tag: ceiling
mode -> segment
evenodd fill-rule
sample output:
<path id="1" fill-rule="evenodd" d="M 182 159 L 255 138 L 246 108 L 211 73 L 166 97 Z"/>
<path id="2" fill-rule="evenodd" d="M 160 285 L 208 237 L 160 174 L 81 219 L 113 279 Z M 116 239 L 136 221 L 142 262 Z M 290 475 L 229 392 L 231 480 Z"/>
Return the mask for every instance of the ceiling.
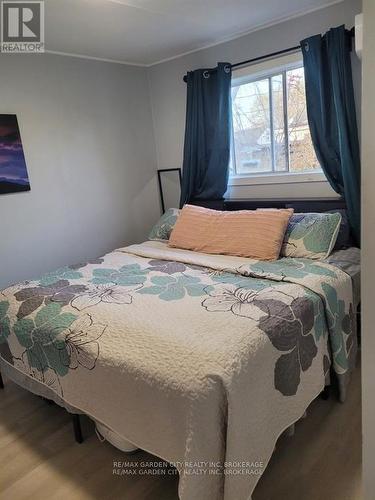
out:
<path id="1" fill-rule="evenodd" d="M 45 0 L 45 31 L 47 52 L 57 52 L 147 66 L 233 38 L 262 26 L 269 24 L 338 2 L 333 0 Z"/>

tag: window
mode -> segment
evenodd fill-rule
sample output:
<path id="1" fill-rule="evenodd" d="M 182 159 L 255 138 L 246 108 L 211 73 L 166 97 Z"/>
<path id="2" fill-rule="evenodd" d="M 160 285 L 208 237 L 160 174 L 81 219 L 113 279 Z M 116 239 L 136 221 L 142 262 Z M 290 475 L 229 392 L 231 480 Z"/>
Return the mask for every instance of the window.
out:
<path id="1" fill-rule="evenodd" d="M 239 70 L 233 74 L 232 93 L 233 130 L 231 154 L 231 176 L 252 176 L 266 174 L 290 174 L 321 172 L 321 168 L 315 154 L 311 139 L 307 118 L 304 75 L 303 65 L 300 56 L 293 55 L 282 59 L 289 62 L 278 67 L 269 67 L 270 62 L 263 64 L 263 71 L 258 71 L 251 66 L 252 71 L 249 75 L 249 68 Z"/>

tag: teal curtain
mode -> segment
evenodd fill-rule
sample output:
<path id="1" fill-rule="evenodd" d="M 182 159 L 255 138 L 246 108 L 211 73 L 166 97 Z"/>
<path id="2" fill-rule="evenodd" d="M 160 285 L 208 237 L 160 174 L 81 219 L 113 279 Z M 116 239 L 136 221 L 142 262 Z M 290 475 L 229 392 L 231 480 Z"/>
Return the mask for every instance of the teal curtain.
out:
<path id="1" fill-rule="evenodd" d="M 231 126 L 231 65 L 227 63 L 219 63 L 216 69 L 199 69 L 186 74 L 187 94 L 186 122 L 180 207 L 189 202 L 196 200 L 222 199 L 227 188 L 230 148 Z"/>
<path id="2" fill-rule="evenodd" d="M 301 42 L 304 63 L 308 120 L 316 155 L 329 182 L 333 189 L 345 199 L 347 207 L 349 220 L 353 235 L 358 245 L 360 240 L 360 155 L 355 106 L 351 62 L 351 35 L 343 25 L 329 30 L 324 36 L 318 35 L 307 38 Z"/>

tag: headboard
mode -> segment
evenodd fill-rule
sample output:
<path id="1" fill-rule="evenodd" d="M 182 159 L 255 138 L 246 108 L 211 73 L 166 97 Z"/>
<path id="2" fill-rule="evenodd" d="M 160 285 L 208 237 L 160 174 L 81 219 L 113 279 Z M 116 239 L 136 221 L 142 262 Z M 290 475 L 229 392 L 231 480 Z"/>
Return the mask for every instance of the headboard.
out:
<path id="1" fill-rule="evenodd" d="M 253 210 L 259 208 L 294 208 L 295 213 L 316 212 L 324 212 L 339 209 L 346 209 L 346 202 L 341 198 L 315 198 L 307 199 L 302 199 L 235 199 L 213 200 L 198 201 L 191 202 L 194 204 L 218 210 Z"/>

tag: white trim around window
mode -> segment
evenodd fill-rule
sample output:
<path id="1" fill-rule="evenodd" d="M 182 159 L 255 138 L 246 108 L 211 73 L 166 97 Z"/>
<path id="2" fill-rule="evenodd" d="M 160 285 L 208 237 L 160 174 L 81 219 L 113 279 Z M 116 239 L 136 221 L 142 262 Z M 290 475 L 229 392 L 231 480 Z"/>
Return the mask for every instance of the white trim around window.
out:
<path id="1" fill-rule="evenodd" d="M 275 173 L 256 175 L 238 175 L 229 177 L 228 186 L 244 186 L 257 185 L 280 184 L 306 183 L 317 182 L 327 182 L 327 179 L 323 172 L 319 171 L 320 172 L 285 173 L 275 174 Z"/>

